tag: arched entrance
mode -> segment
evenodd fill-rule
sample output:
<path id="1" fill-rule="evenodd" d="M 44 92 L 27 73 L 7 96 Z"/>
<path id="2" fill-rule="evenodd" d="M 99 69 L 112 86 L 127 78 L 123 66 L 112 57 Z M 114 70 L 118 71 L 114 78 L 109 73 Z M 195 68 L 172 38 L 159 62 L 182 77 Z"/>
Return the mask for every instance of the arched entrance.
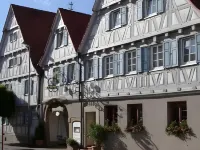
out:
<path id="1" fill-rule="evenodd" d="M 59 145 L 66 144 L 66 139 L 68 136 L 68 114 L 66 106 L 57 99 L 52 99 L 54 100 L 51 100 L 46 104 L 44 112 L 45 112 L 46 133 L 46 139 L 47 145 Z"/>

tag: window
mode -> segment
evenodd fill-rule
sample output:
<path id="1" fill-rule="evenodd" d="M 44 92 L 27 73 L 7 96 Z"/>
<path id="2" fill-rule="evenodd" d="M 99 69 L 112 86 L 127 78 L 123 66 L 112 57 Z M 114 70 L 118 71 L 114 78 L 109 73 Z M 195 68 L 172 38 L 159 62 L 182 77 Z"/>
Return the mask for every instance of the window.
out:
<path id="1" fill-rule="evenodd" d="M 186 38 L 182 40 L 183 42 L 182 41 L 183 46 L 182 44 L 183 50 L 183 63 L 186 63 L 191 61 L 195 61 L 196 57 L 195 59 L 196 55 L 196 45 L 194 36 L 191 37 L 187 38 Z"/>
<path id="2" fill-rule="evenodd" d="M 117 123 L 118 121 L 118 116 L 117 112 L 118 110 L 117 106 L 105 106 L 105 123 L 110 126 L 114 123 Z"/>
<path id="3" fill-rule="evenodd" d="M 154 15 L 158 14 L 156 13 L 160 13 L 164 12 L 165 0 L 137 0 L 137 19 L 140 20 L 144 18 L 144 17 L 148 17 Z"/>
<path id="4" fill-rule="evenodd" d="M 163 66 L 163 49 L 162 45 L 156 45 L 158 46 L 153 46 L 152 49 L 152 68 L 160 67 Z"/>
<path id="5" fill-rule="evenodd" d="M 54 84 L 58 84 L 60 80 L 60 67 L 57 67 L 53 69 L 53 82 Z"/>
<path id="6" fill-rule="evenodd" d="M 29 80 L 25 80 L 24 85 L 24 95 L 28 95 L 29 93 L 29 84 Z M 34 82 L 32 79 L 30 82 L 31 82 L 30 93 L 30 95 L 33 95 L 34 86 Z"/>
<path id="7" fill-rule="evenodd" d="M 76 76 L 75 69 L 75 63 L 71 63 L 73 64 L 69 64 L 68 69 L 68 76 L 69 82 L 71 82 L 75 80 L 76 78 L 75 74 Z"/>
<path id="8" fill-rule="evenodd" d="M 142 108 L 142 104 L 131 104 L 127 106 L 128 110 L 128 126 L 132 126 L 137 124 L 142 121 L 143 117 Z"/>
<path id="9" fill-rule="evenodd" d="M 17 39 L 17 32 L 14 32 L 10 34 L 10 42 L 12 43 L 16 41 Z"/>
<path id="10" fill-rule="evenodd" d="M 111 28 L 115 28 L 120 26 L 121 24 L 121 16 L 120 9 L 118 9 L 112 12 L 112 23 Z"/>
<path id="11" fill-rule="evenodd" d="M 63 26 L 62 28 L 61 28 L 56 31 L 55 44 L 55 48 L 60 48 L 58 47 L 64 46 L 68 44 L 68 34 L 66 28 L 65 30 Z"/>
<path id="12" fill-rule="evenodd" d="M 86 72 L 88 77 L 88 79 L 94 77 L 93 72 L 93 60 L 88 60 L 87 62 L 88 72 Z"/>
<path id="13" fill-rule="evenodd" d="M 106 17 L 105 21 L 106 25 L 106 30 L 108 30 L 123 26 L 127 24 L 127 17 L 128 19 L 127 11 L 128 13 L 127 9 L 128 11 L 127 7 L 122 7 L 120 8 L 115 10 L 111 12 L 106 14 L 105 19 Z"/>
<path id="14" fill-rule="evenodd" d="M 57 48 L 61 46 L 62 45 L 63 35 L 63 30 L 61 28 L 59 31 L 58 29 L 57 36 Z"/>
<path id="15" fill-rule="evenodd" d="M 157 12 L 157 0 L 148 0 L 146 1 L 147 7 L 147 15 L 149 15 Z"/>
<path id="16" fill-rule="evenodd" d="M 172 121 L 176 121 L 177 123 L 182 121 L 183 120 L 187 120 L 187 109 L 186 102 L 169 102 L 168 105 L 168 123 L 171 123 Z"/>
<path id="17" fill-rule="evenodd" d="M 106 69 L 105 75 L 107 76 L 113 74 L 113 55 L 109 55 L 111 56 L 106 56 L 105 59 L 105 71 Z"/>
<path id="18" fill-rule="evenodd" d="M 128 68 L 127 69 L 128 73 L 134 71 L 136 71 L 136 51 L 129 51 L 131 52 L 127 52 L 126 56 L 127 54 L 127 61 L 128 65 L 127 66 Z"/>
<path id="19" fill-rule="evenodd" d="M 20 65 L 21 63 L 21 57 L 14 57 L 16 58 L 11 58 L 9 61 L 9 66 L 10 68 L 16 66 L 16 65 Z"/>

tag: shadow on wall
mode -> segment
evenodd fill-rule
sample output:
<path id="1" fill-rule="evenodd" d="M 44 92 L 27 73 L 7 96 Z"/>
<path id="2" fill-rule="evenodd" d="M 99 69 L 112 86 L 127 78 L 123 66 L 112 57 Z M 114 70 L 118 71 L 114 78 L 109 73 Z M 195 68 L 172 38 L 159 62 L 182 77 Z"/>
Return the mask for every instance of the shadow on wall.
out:
<path id="1" fill-rule="evenodd" d="M 117 134 L 113 134 L 115 133 L 111 134 L 106 138 L 108 138 L 106 142 L 105 141 L 105 145 L 104 150 L 127 150 L 127 146 L 122 140 L 123 136 L 121 136 Z"/>
<path id="2" fill-rule="evenodd" d="M 155 144 L 151 139 L 151 137 L 150 133 L 145 130 L 140 133 L 135 133 L 137 134 L 131 133 L 130 133 L 132 137 L 135 141 L 135 142 L 138 146 L 139 148 L 140 146 L 141 150 L 158 150 L 157 146 Z"/>
<path id="3" fill-rule="evenodd" d="M 28 138 L 27 133 L 28 135 L 28 103 L 24 101 L 24 100 L 17 97 L 16 98 L 16 110 L 14 115 L 10 118 L 6 119 L 5 123 L 4 124 L 4 142 L 7 144 L 13 144 L 18 143 L 23 145 L 23 144 L 28 142 Z M 31 143 L 34 136 L 35 130 L 35 129 L 38 123 L 38 116 L 36 110 L 36 106 L 31 106 L 30 109 L 30 141 Z"/>

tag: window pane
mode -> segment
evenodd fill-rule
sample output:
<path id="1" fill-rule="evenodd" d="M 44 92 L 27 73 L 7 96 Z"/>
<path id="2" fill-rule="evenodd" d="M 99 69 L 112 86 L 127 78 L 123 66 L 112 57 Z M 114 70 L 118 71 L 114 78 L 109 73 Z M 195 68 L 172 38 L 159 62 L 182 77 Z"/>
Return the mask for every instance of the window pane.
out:
<path id="1" fill-rule="evenodd" d="M 191 53 L 195 53 L 196 49 L 195 51 L 195 46 L 192 46 L 191 49 Z"/>
<path id="2" fill-rule="evenodd" d="M 132 67 L 132 71 L 135 71 L 136 69 L 136 65 L 133 65 Z"/>
<path id="3" fill-rule="evenodd" d="M 159 60 L 159 66 L 163 66 L 163 60 Z"/>
<path id="4" fill-rule="evenodd" d="M 113 68 L 113 63 L 110 63 L 110 68 Z"/>
<path id="5" fill-rule="evenodd" d="M 191 45 L 195 45 L 195 39 L 193 37 L 191 40 Z"/>
<path id="6" fill-rule="evenodd" d="M 162 46 L 159 46 L 158 48 L 158 52 L 161 52 L 159 53 L 163 52 Z"/>
<path id="7" fill-rule="evenodd" d="M 131 70 L 131 66 L 128 66 L 128 70 L 130 73 Z"/>
<path id="8" fill-rule="evenodd" d="M 131 59 L 128 60 L 128 65 L 131 65 Z"/>
<path id="9" fill-rule="evenodd" d="M 157 53 L 157 47 L 153 47 L 153 53 Z"/>
<path id="10" fill-rule="evenodd" d="M 113 62 L 113 56 L 110 56 L 110 62 Z"/>
<path id="11" fill-rule="evenodd" d="M 184 55 L 188 55 L 189 53 L 189 48 L 185 48 L 184 51 Z"/>
<path id="12" fill-rule="evenodd" d="M 195 54 L 191 54 L 190 57 L 190 61 L 194 61 L 195 59 Z"/>
<path id="13" fill-rule="evenodd" d="M 157 61 L 154 61 L 153 63 L 153 67 L 157 67 Z"/>
<path id="14" fill-rule="evenodd" d="M 188 62 L 189 60 L 189 55 L 185 55 L 184 58 L 184 62 Z"/>
<path id="15" fill-rule="evenodd" d="M 153 54 L 153 60 L 157 60 L 157 54 Z"/>
<path id="16" fill-rule="evenodd" d="M 136 57 L 136 52 L 132 52 L 132 57 Z"/>
<path id="17" fill-rule="evenodd" d="M 131 53 L 128 53 L 128 59 L 132 58 L 131 57 Z"/>
<path id="18" fill-rule="evenodd" d="M 157 59 L 163 59 L 163 53 L 159 53 L 158 56 L 159 58 Z"/>
<path id="19" fill-rule="evenodd" d="M 133 64 L 136 64 L 136 58 L 133 59 Z"/>
<path id="20" fill-rule="evenodd" d="M 110 69 L 110 74 L 113 74 L 113 69 Z"/>

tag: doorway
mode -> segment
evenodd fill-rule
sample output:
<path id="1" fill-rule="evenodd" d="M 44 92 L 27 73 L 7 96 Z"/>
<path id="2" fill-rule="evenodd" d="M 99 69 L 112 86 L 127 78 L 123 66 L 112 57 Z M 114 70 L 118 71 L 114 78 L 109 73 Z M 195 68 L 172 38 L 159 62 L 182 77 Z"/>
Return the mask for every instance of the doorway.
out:
<path id="1" fill-rule="evenodd" d="M 87 135 L 88 132 L 91 124 L 96 123 L 96 112 L 86 112 L 85 115 L 85 121 L 86 125 L 85 134 Z M 94 145 L 94 141 L 89 138 L 86 136 L 86 140 L 85 143 L 86 141 L 86 146 L 90 146 Z"/>

